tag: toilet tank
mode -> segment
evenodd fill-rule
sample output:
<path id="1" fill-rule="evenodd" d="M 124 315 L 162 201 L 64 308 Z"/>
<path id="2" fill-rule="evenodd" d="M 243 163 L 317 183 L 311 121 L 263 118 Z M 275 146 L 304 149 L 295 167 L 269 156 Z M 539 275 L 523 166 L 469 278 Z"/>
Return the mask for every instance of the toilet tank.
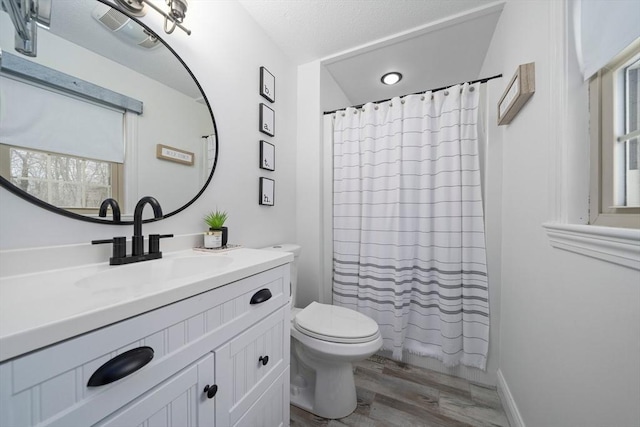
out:
<path id="1" fill-rule="evenodd" d="M 298 257 L 301 250 L 301 246 L 296 244 L 279 244 L 263 248 L 263 249 L 284 252 L 288 252 L 294 254 L 294 261 L 290 264 L 291 294 L 291 303 L 292 307 L 295 307 L 296 300 L 297 278 L 297 271 Z"/>

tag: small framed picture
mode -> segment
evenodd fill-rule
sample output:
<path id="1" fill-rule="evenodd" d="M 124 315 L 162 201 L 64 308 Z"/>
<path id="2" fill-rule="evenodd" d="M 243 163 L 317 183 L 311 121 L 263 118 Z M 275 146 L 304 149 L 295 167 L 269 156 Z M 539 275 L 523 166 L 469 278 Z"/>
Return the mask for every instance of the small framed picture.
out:
<path id="1" fill-rule="evenodd" d="M 160 159 L 174 162 L 190 166 L 194 166 L 194 153 L 165 145 L 161 144 L 156 144 L 156 158 Z"/>
<path id="2" fill-rule="evenodd" d="M 498 104 L 498 126 L 505 125 L 510 123 L 535 92 L 535 62 L 524 64 L 519 66 L 504 92 Z"/>
<path id="3" fill-rule="evenodd" d="M 259 117 L 260 123 L 260 132 L 264 133 L 270 136 L 275 136 L 275 111 L 270 108 L 261 102 L 260 107 L 260 113 Z"/>
<path id="4" fill-rule="evenodd" d="M 274 199 L 275 181 L 267 178 L 262 177 L 260 178 L 259 193 L 260 197 L 259 201 L 259 205 L 274 206 Z"/>
<path id="5" fill-rule="evenodd" d="M 260 95 L 271 102 L 275 102 L 275 77 L 264 67 L 260 67 Z"/>
<path id="6" fill-rule="evenodd" d="M 260 143 L 260 163 L 259 168 L 271 171 L 275 171 L 275 146 L 265 141 L 261 140 Z"/>

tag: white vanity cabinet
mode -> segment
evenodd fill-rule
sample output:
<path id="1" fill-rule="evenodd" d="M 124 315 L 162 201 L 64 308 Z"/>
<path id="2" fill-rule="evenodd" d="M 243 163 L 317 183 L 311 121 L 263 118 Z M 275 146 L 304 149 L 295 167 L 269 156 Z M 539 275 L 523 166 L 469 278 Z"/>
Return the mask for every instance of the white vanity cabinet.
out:
<path id="1" fill-rule="evenodd" d="M 133 402 L 96 425 L 103 427 L 144 426 L 180 426 L 189 427 L 214 425 L 214 414 L 215 408 L 213 402 L 207 402 L 205 397 L 201 394 L 202 384 L 207 382 L 207 374 L 213 372 L 214 366 L 213 354 L 209 354 L 200 361 L 165 381 Z"/>
<path id="2" fill-rule="evenodd" d="M 0 427 L 36 426 L 102 426 L 106 427 L 145 426 L 269 426 L 289 425 L 289 265 L 285 264 L 237 281 L 9 360 L 0 364 Z M 97 369 L 121 354 L 141 347 L 153 348 L 152 360 L 131 374 L 105 385 L 88 387 L 88 380 Z M 263 297 L 270 294 L 270 298 L 252 304 L 252 297 L 258 294 Z"/>

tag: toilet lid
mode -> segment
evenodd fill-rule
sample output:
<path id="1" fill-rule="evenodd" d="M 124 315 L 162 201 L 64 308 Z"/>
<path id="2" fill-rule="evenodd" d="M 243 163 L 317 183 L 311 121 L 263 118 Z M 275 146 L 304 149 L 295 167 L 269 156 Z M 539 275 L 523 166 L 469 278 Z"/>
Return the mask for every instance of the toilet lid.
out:
<path id="1" fill-rule="evenodd" d="M 376 338 L 379 334 L 378 324 L 372 319 L 365 315 L 353 310 L 342 307 L 312 302 L 311 304 L 296 314 L 294 320 L 294 326 L 298 330 L 306 335 L 323 340 L 340 343 L 352 343 L 367 342 Z"/>

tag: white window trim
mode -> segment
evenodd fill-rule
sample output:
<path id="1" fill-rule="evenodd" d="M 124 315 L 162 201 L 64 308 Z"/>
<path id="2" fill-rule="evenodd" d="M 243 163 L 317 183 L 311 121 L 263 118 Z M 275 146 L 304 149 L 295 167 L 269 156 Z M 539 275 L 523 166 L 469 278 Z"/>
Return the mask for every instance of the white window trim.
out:
<path id="1" fill-rule="evenodd" d="M 581 187 L 576 191 L 582 181 L 578 166 L 572 163 L 572 153 L 579 152 L 577 139 L 567 124 L 570 109 L 568 99 L 570 76 L 569 52 L 571 39 L 569 33 L 572 28 L 569 21 L 568 2 L 550 2 L 550 21 L 558 25 L 551 25 L 549 58 L 550 68 L 550 92 L 555 95 L 549 110 L 549 124 L 552 131 L 550 153 L 556 161 L 550 171 L 549 188 L 549 215 L 552 221 L 542 224 L 552 247 L 586 256 L 640 271 L 640 230 L 633 229 L 588 225 L 576 222 L 586 222 L 588 205 L 580 206 L 582 197 L 588 195 L 589 190 Z"/>
<path id="2" fill-rule="evenodd" d="M 640 271 L 640 230 L 589 225 L 550 223 L 543 224 L 552 247 L 580 254 L 630 268 Z"/>

